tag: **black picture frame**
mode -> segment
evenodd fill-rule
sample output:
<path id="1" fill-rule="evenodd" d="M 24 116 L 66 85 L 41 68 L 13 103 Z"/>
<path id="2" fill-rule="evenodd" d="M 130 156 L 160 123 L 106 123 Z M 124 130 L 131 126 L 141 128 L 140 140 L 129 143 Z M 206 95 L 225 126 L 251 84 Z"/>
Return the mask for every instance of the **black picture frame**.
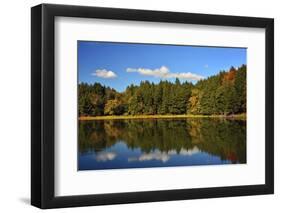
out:
<path id="1" fill-rule="evenodd" d="M 270 194 L 274 193 L 274 20 L 270 18 L 263 18 L 217 15 L 155 11 L 107 8 L 97 7 L 74 6 L 46 4 L 42 4 L 31 8 L 31 204 L 42 209 L 52 208 L 113 204 L 148 202 L 189 199 L 227 197 L 228 196 L 242 196 L 251 195 Z M 109 19 L 154 22 L 191 24 L 244 27 L 259 28 L 264 28 L 266 33 L 265 64 L 266 105 L 265 152 L 265 184 L 257 185 L 230 186 L 207 188 L 153 191 L 122 193 L 102 194 L 64 196 L 56 197 L 54 194 L 55 184 L 54 155 L 55 111 L 54 58 L 54 21 L 57 16 Z"/>

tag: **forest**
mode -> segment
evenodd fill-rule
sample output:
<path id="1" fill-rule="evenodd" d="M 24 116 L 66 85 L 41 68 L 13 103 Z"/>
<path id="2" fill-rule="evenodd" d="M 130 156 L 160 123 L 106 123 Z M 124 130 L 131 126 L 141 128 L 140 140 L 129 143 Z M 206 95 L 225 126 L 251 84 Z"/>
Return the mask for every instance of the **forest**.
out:
<path id="1" fill-rule="evenodd" d="M 138 85 L 129 85 L 124 92 L 118 92 L 114 89 L 97 83 L 92 84 L 84 83 L 79 83 L 78 88 L 78 107 L 79 117 L 88 116 L 106 116 L 135 115 L 181 115 L 185 114 L 196 115 L 221 115 L 226 116 L 230 115 L 246 113 L 246 64 L 236 68 L 232 67 L 227 71 L 221 71 L 216 75 L 204 79 L 199 81 L 194 84 L 189 82 L 182 82 L 177 78 L 174 83 L 163 79 L 157 84 L 147 81 L 143 81 Z"/>

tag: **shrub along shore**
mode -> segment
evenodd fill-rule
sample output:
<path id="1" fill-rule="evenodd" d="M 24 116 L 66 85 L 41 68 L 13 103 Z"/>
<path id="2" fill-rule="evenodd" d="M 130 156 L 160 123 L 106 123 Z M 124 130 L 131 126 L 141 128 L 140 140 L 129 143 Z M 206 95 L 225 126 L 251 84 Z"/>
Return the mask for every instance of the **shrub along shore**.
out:
<path id="1" fill-rule="evenodd" d="M 187 118 L 212 118 L 231 119 L 237 119 L 246 120 L 246 113 L 241 113 L 243 114 L 237 114 L 225 116 L 226 115 L 195 115 L 191 114 L 173 115 L 126 115 L 114 116 L 116 115 L 110 116 L 83 116 L 79 117 L 79 120 L 107 120 L 126 119 L 168 119 Z"/>

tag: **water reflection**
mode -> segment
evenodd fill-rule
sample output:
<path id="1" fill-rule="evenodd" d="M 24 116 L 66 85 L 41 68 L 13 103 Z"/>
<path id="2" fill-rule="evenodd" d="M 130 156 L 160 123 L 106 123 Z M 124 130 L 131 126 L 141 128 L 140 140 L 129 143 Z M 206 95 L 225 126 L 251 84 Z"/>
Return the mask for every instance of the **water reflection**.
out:
<path id="1" fill-rule="evenodd" d="M 117 154 L 113 152 L 100 152 L 98 153 L 97 153 L 95 157 L 97 161 L 102 161 L 104 162 L 109 160 L 113 160 L 116 156 Z"/>
<path id="2" fill-rule="evenodd" d="M 246 163 L 246 121 L 238 120 L 196 118 L 192 119 L 154 119 L 132 120 L 113 120 L 79 121 L 79 147 L 78 170 L 104 169 L 125 168 L 137 168 L 150 167 L 173 166 L 204 165 Z"/>
<path id="3" fill-rule="evenodd" d="M 159 152 L 161 151 L 156 151 L 154 152 L 141 154 L 139 157 L 132 157 L 127 160 L 130 161 L 144 161 L 155 160 L 159 160 L 163 162 L 167 162 L 171 157 L 173 155 L 186 155 L 191 156 L 200 152 L 200 151 L 195 145 L 195 147 L 189 150 L 182 149 L 179 153 L 174 150 L 168 151 L 167 153 Z"/>
<path id="4" fill-rule="evenodd" d="M 129 163 L 130 162 L 135 161 L 146 161 L 155 160 L 159 160 L 163 162 L 167 162 L 170 158 L 168 154 L 159 152 L 159 151 L 156 152 L 154 152 L 146 154 L 147 153 L 143 154 L 142 154 L 138 157 L 132 157 L 128 158 Z"/>

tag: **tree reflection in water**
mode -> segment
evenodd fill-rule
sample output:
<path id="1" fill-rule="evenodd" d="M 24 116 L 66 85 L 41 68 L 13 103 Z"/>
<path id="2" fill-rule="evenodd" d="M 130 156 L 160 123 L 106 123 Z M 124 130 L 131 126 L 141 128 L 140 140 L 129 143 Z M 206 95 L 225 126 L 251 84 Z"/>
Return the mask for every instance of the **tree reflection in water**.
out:
<path id="1" fill-rule="evenodd" d="M 79 121 L 79 170 L 89 169 L 126 168 L 162 166 L 193 165 L 218 164 L 233 163 L 246 163 L 246 120 L 240 120 L 218 119 L 202 118 L 195 118 L 191 119 L 168 119 L 112 120 Z M 197 159 L 190 157 L 197 154 Z M 141 164 L 141 162 L 146 162 L 146 164 Z M 104 164 L 109 161 L 112 163 Z M 180 159 L 175 157 L 181 156 Z M 90 155 L 95 157 L 89 157 Z"/>

